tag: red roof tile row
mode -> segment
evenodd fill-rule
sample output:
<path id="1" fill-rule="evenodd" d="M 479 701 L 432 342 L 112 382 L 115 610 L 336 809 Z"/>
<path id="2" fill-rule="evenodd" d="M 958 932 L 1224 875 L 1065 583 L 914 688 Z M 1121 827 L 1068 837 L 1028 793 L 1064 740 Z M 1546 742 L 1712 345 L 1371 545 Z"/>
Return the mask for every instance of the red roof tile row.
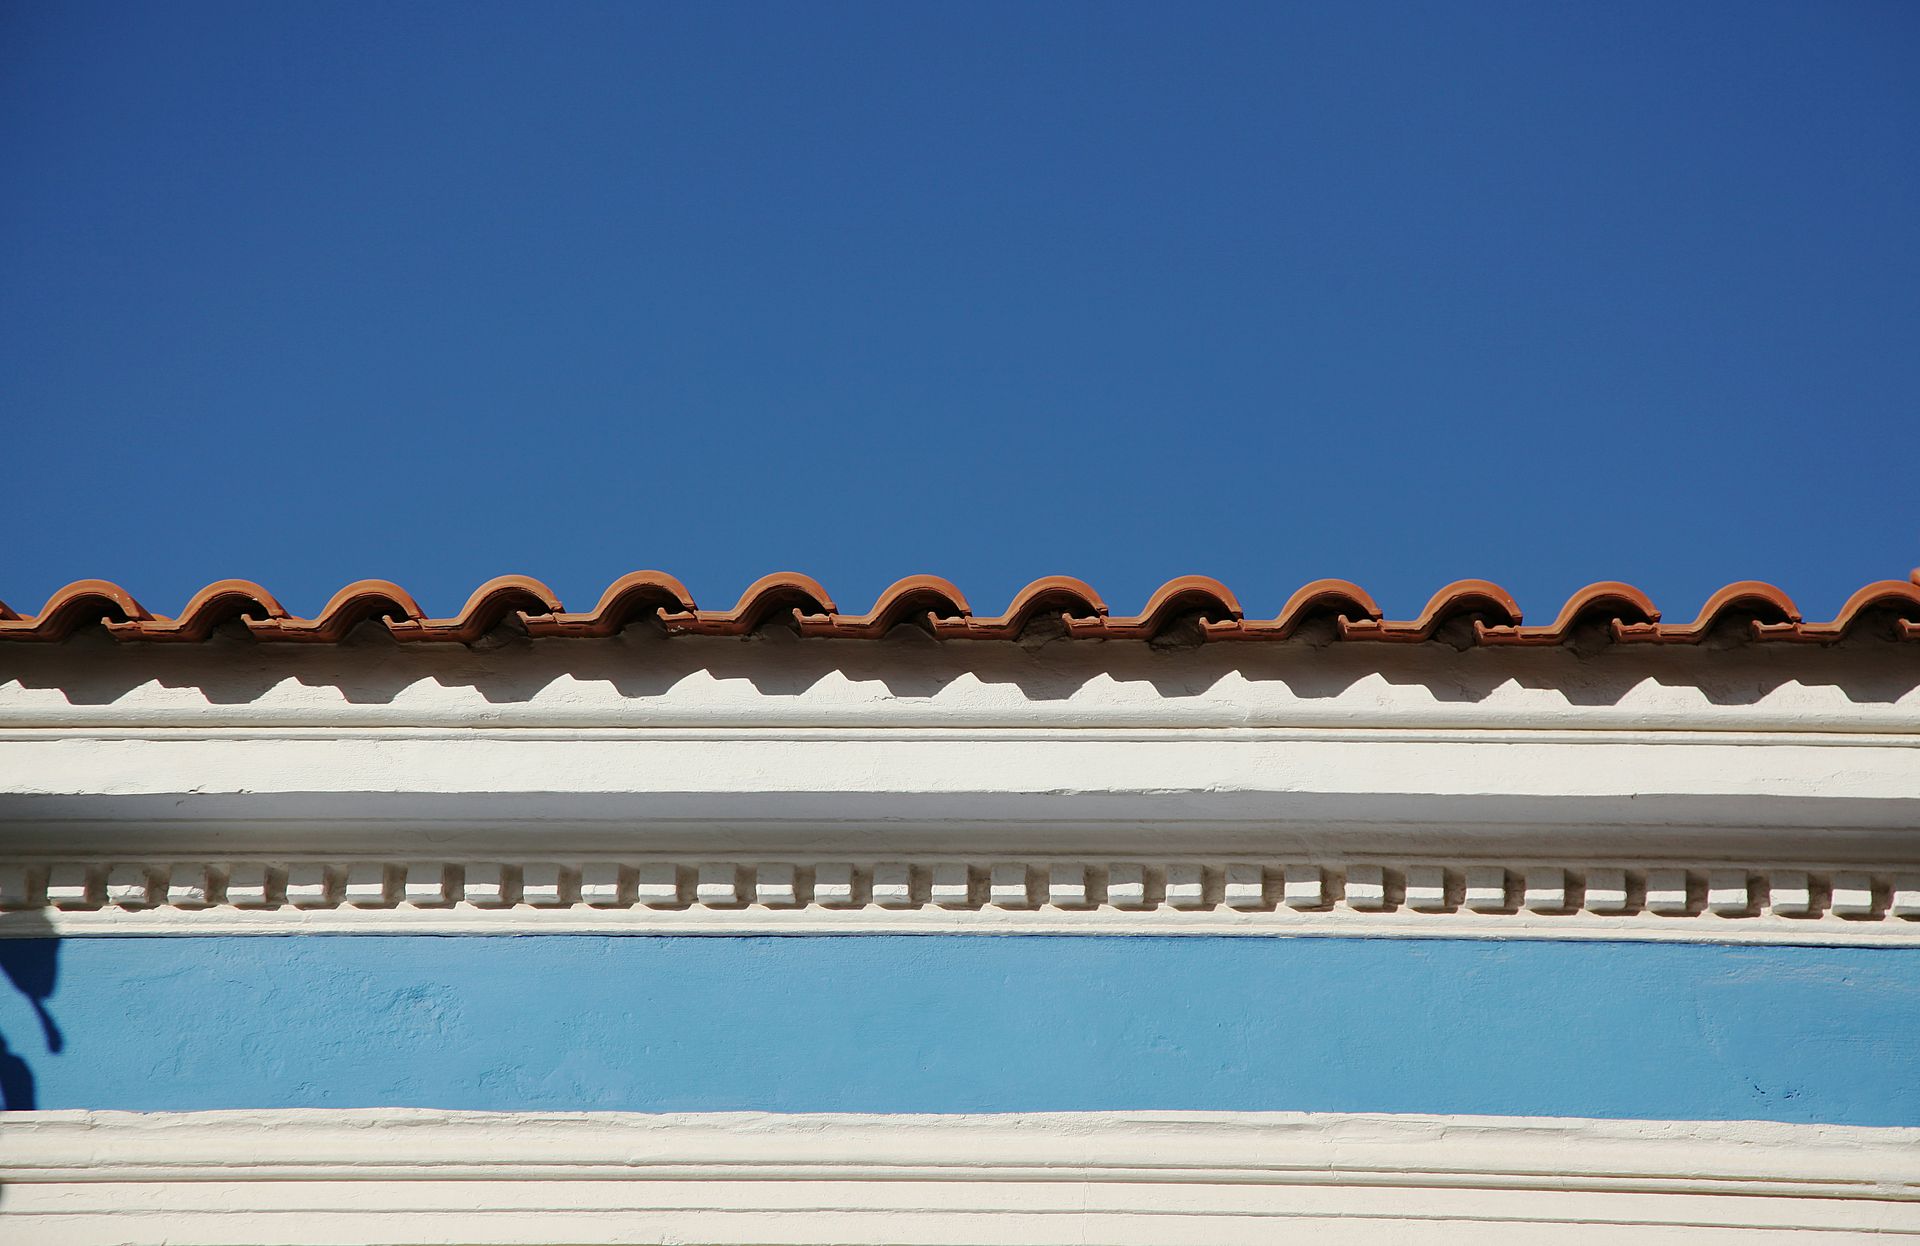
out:
<path id="1" fill-rule="evenodd" d="M 670 634 L 741 636 L 773 623 L 790 626 L 806 637 L 876 639 L 899 625 L 915 626 L 944 639 L 1014 639 L 1035 623 L 1058 624 L 1073 638 L 1150 640 L 1185 622 L 1207 641 L 1285 640 L 1313 621 L 1338 640 L 1419 643 L 1441 635 L 1482 645 L 1556 645 L 1596 631 L 1622 643 L 1693 644 L 1726 630 L 1758 641 L 1832 642 L 1859 632 L 1906 640 L 1920 639 L 1920 569 L 1909 580 L 1872 582 L 1854 594 L 1831 622 L 1806 622 L 1787 594 L 1767 583 L 1746 580 L 1719 590 L 1689 623 L 1666 623 L 1648 596 L 1630 585 L 1603 581 L 1575 592 L 1550 625 L 1524 626 L 1519 606 L 1505 590 L 1487 581 L 1464 580 L 1439 590 L 1415 619 L 1387 620 L 1371 596 L 1346 580 L 1318 580 L 1298 590 L 1273 619 L 1248 619 L 1231 590 L 1209 577 L 1189 576 L 1166 582 L 1138 615 L 1115 617 L 1091 586 L 1074 578 L 1050 577 L 1028 584 L 999 616 L 976 615 L 958 588 L 937 576 L 914 576 L 892 584 L 866 614 L 842 614 L 821 584 L 793 572 L 770 575 L 750 586 L 731 610 L 700 610 L 679 580 L 660 572 L 638 571 L 613 582 L 590 611 L 570 613 L 540 580 L 503 576 L 479 587 L 457 616 L 431 619 L 403 588 L 383 580 L 363 580 L 340 590 L 314 618 L 292 616 L 265 588 L 245 580 L 225 580 L 205 587 L 174 618 L 153 614 L 117 584 L 82 580 L 57 591 L 37 615 L 19 615 L 0 602 L 0 640 L 57 641 L 97 623 L 118 641 L 202 642 L 223 625 L 239 622 L 256 640 L 337 643 L 362 624 L 377 621 L 398 641 L 473 643 L 510 621 L 534 637 L 607 637 L 636 622 L 656 624 Z"/>

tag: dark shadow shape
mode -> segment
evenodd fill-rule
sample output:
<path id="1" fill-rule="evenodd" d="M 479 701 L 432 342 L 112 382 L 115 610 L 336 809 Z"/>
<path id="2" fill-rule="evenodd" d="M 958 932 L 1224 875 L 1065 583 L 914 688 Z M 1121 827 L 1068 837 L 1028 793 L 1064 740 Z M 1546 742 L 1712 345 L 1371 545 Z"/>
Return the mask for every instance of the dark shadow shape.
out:
<path id="1" fill-rule="evenodd" d="M 4 1036 L 0 1036 L 0 1111 L 34 1111 L 37 1107 L 36 1083 L 31 1069 L 26 1062 L 8 1048 Z"/>
<path id="2" fill-rule="evenodd" d="M 58 1054 L 64 1049 L 64 1036 L 46 1005 L 57 989 L 60 939 L 55 937 L 51 923 L 37 912 L 9 914 L 10 934 L 0 938 L 0 968 L 11 985 L 25 996 L 36 1014 L 47 1054 Z M 12 1043 L 0 1033 L 0 1111 L 33 1111 L 39 1102 L 33 1070 L 22 1054 L 25 1048 L 16 1035 Z"/>
<path id="3" fill-rule="evenodd" d="M 0 937 L 0 969 L 14 987 L 26 996 L 41 1026 L 48 1053 L 57 1054 L 64 1049 L 64 1036 L 45 1005 L 57 988 L 59 938 L 53 938 L 50 925 L 44 937 Z"/>
<path id="4" fill-rule="evenodd" d="M 962 679 L 1015 688 L 1030 703 L 1064 701 L 1097 679 L 1148 683 L 1165 699 L 1205 697 L 1228 677 L 1281 686 L 1300 700 L 1335 699 L 1365 679 L 1424 688 L 1439 703 L 1481 703 L 1506 684 L 1557 692 L 1572 706 L 1616 705 L 1648 681 L 1697 689 L 1704 702 L 1721 706 L 1754 705 L 1788 683 L 1837 687 L 1852 703 L 1892 703 L 1920 684 L 1920 644 L 1887 639 L 1866 628 L 1832 646 L 1751 640 L 1737 627 L 1722 628 L 1702 646 L 1615 643 L 1598 627 L 1577 634 L 1572 644 L 1542 648 L 1341 642 L 1312 627 L 1286 642 L 1200 641 L 1173 628 L 1159 642 L 1067 639 L 1038 625 L 1019 641 L 941 640 L 909 624 L 878 640 L 806 639 L 775 623 L 745 638 L 668 637 L 653 623 L 639 623 L 608 639 L 532 639 L 504 627 L 474 647 L 398 643 L 377 625 L 364 626 L 338 645 L 269 644 L 225 633 L 203 643 L 174 646 L 115 642 L 94 628 L 58 646 L 0 646 L 0 675 L 33 690 L 54 689 L 71 706 L 111 707 L 144 684 L 193 691 L 213 705 L 251 705 L 282 684 L 332 690 L 351 705 L 390 705 L 420 684 L 473 689 L 490 706 L 525 704 L 561 680 L 605 683 L 629 700 L 659 699 L 687 678 L 746 681 L 762 697 L 799 697 L 832 678 L 874 684 L 899 701 L 931 700 Z"/>

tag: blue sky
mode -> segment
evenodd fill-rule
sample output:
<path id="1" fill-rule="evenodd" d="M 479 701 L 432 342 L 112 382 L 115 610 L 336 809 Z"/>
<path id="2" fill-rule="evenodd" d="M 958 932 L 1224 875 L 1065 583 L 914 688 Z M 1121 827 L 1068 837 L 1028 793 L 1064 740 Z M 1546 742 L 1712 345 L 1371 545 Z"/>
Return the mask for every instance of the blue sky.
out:
<path id="1" fill-rule="evenodd" d="M 6 508 L 0 599 L 28 611 L 68 579 L 111 576 L 166 613 L 208 579 L 251 576 L 306 611 L 351 578 L 393 577 L 444 611 L 491 574 L 529 572 L 583 605 L 621 571 L 658 566 L 718 606 L 769 569 L 808 571 L 856 610 L 901 574 L 946 574 L 987 610 L 1038 574 L 1080 574 L 1125 611 L 1171 574 L 1213 573 L 1267 614 L 1306 578 L 1348 576 L 1403 614 L 1454 577 L 1498 579 L 1542 622 L 1571 588 L 1600 577 L 1634 580 L 1680 619 L 1725 580 L 1768 577 L 1823 614 L 1866 579 L 1903 575 L 1920 557 L 1920 10 L 1905 4 L 614 5 L 5 3 L 0 17 L 0 472 Z"/>

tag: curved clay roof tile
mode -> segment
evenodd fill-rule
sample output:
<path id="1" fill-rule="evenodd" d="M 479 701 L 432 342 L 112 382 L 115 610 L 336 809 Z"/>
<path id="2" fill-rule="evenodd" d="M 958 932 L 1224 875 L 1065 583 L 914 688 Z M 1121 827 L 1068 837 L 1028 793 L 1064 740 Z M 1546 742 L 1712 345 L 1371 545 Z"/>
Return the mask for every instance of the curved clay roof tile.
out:
<path id="1" fill-rule="evenodd" d="M 1566 603 L 1553 623 L 1545 626 L 1489 625 L 1482 620 L 1475 619 L 1476 635 L 1481 643 L 1491 645 L 1556 645 L 1566 643 L 1580 624 L 1597 618 L 1606 621 L 1610 632 L 1616 623 L 1655 623 L 1660 617 L 1660 611 L 1646 594 L 1632 585 L 1609 581 L 1591 584 L 1577 591 Z"/>
<path id="2" fill-rule="evenodd" d="M 1913 638 L 1915 625 L 1920 623 L 1920 582 L 1887 580 L 1872 583 L 1855 592 L 1843 606 L 1834 620 L 1822 623 L 1752 621 L 1752 631 L 1757 639 L 1825 643 L 1836 642 L 1861 623 L 1864 616 L 1881 611 L 1897 611 L 1892 634 L 1901 639 Z"/>
<path id="3" fill-rule="evenodd" d="M 263 587 L 248 580 L 230 579 L 212 583 L 194 595 L 178 615 L 172 618 L 157 617 L 123 622 L 108 621 L 105 626 L 116 639 L 137 641 L 198 642 L 207 639 L 219 625 L 238 619 L 274 620 L 288 617 L 285 608 Z"/>
<path id="4" fill-rule="evenodd" d="M 1764 582 L 1748 580 L 1727 585 L 1710 596 L 1693 623 L 1683 624 L 1613 622 L 1612 629 L 1615 639 L 1624 642 L 1675 644 L 1697 644 L 1708 638 L 1724 621 L 1729 614 L 1742 613 L 1771 614 L 1779 617 L 1760 621 L 1800 624 L 1801 615 L 1791 599 L 1778 587 Z"/>
<path id="5" fill-rule="evenodd" d="M 748 587 L 732 611 L 708 611 L 696 610 L 662 615 L 662 622 L 672 634 L 739 636 L 750 634 L 783 610 L 790 611 L 796 619 L 812 615 L 831 615 L 836 610 L 831 598 L 817 581 L 799 573 L 782 572 L 765 576 Z"/>
<path id="6" fill-rule="evenodd" d="M 1449 620 L 1463 616 L 1490 614 L 1496 616 L 1504 626 L 1518 626 L 1523 618 L 1517 603 L 1505 589 L 1489 581 L 1469 579 L 1448 584 L 1433 595 L 1418 618 L 1409 622 L 1374 620 L 1342 620 L 1340 630 L 1341 639 L 1415 643 L 1427 641 Z"/>
<path id="7" fill-rule="evenodd" d="M 1322 579 L 1311 582 L 1295 592 L 1273 620 L 1237 620 L 1203 623 L 1203 630 L 1209 639 L 1240 640 L 1276 640 L 1290 638 L 1304 623 L 1317 616 L 1331 616 L 1342 621 L 1353 619 L 1378 620 L 1382 614 L 1375 600 L 1356 584 L 1341 579 Z"/>
<path id="8" fill-rule="evenodd" d="M 1131 618 L 1067 619 L 1068 634 L 1076 636 L 1093 636 L 1111 639 L 1152 639 L 1183 616 L 1199 615 L 1203 621 L 1241 620 L 1244 613 L 1236 597 L 1225 585 L 1210 576 L 1182 576 L 1169 581 L 1153 594 L 1140 614 Z"/>
<path id="9" fill-rule="evenodd" d="M 1103 620 L 1109 611 L 1106 604 L 1089 584 L 1074 577 L 1052 576 L 1035 580 L 1019 591 L 1002 615 L 961 619 L 935 619 L 935 634 L 943 637 L 1015 640 L 1033 621 L 1046 614 L 1054 614 L 1066 619 Z"/>
<path id="10" fill-rule="evenodd" d="M 1295 592 L 1275 619 L 1248 621 L 1232 591 L 1208 576 L 1181 577 L 1161 585 L 1138 616 L 1114 618 L 1092 587 L 1071 577 L 1047 577 L 1025 586 L 1001 616 L 976 617 L 958 588 L 940 576 L 912 576 L 889 586 L 866 615 L 841 616 L 819 582 L 797 573 L 778 573 L 754 582 L 731 611 L 700 611 L 680 581 L 659 571 L 636 572 L 613 582 L 592 611 L 568 615 L 546 584 L 525 576 L 500 577 L 479 587 L 456 616 L 430 620 L 407 591 L 386 580 L 361 580 L 339 591 L 314 618 L 292 617 L 262 586 L 246 580 L 222 580 L 199 591 L 176 618 L 154 617 L 116 583 L 82 580 L 58 590 L 37 615 L 23 616 L 0 604 L 0 640 L 57 641 L 96 621 L 121 640 L 206 640 L 221 623 L 239 618 L 260 641 L 339 642 L 361 624 L 379 618 L 398 641 L 473 643 L 513 617 L 533 636 L 607 637 L 651 611 L 669 634 L 744 636 L 785 614 L 804 635 L 876 639 L 903 622 L 924 625 L 938 637 L 1009 640 L 1046 614 L 1060 616 L 1070 637 L 1150 640 L 1183 618 L 1198 616 L 1205 639 L 1286 640 L 1309 618 L 1333 616 L 1343 640 L 1430 641 L 1448 621 L 1471 618 L 1478 642 L 1489 645 L 1549 645 L 1567 642 L 1581 623 L 1605 619 L 1615 639 L 1643 643 L 1697 643 L 1743 617 L 1758 640 L 1833 642 L 1859 629 L 1865 620 L 1890 616 L 1894 637 L 1920 641 L 1920 569 L 1906 581 L 1879 581 L 1856 592 L 1831 623 L 1805 623 L 1793 602 L 1778 588 L 1755 580 L 1732 584 L 1714 593 L 1691 624 L 1665 624 L 1648 596 L 1629 584 L 1603 581 L 1577 591 L 1549 626 L 1524 628 L 1517 603 L 1498 584 L 1464 579 L 1438 591 L 1415 620 L 1384 620 L 1373 597 L 1344 580 L 1317 580 Z"/>
<path id="11" fill-rule="evenodd" d="M 370 579 L 355 582 L 339 590 L 315 618 L 309 619 L 286 617 L 246 620 L 247 628 L 261 640 L 336 644 L 360 624 L 376 618 L 416 621 L 424 615 L 418 604 L 406 591 L 390 581 Z"/>
<path id="12" fill-rule="evenodd" d="M 552 615 L 560 610 L 561 602 L 543 582 L 528 576 L 510 575 L 490 580 L 476 589 L 460 612 L 450 618 L 389 620 L 388 627 L 397 640 L 411 642 L 474 643 L 494 630 L 510 616 L 517 614 Z"/>
<path id="13" fill-rule="evenodd" d="M 522 613 L 522 621 L 529 635 L 540 637 L 604 637 L 613 635 L 629 624 L 643 618 L 659 619 L 663 614 L 692 613 L 696 608 L 694 600 L 678 579 L 663 572 L 644 570 L 624 575 L 608 586 L 593 609 L 584 613 L 565 613 L 558 610 L 544 614 Z"/>
<path id="14" fill-rule="evenodd" d="M 800 616 L 798 623 L 802 635 L 856 639 L 872 639 L 882 637 L 895 626 L 925 617 L 930 631 L 934 622 L 945 619 L 966 619 L 972 612 L 959 589 L 943 578 L 929 575 L 919 575 L 901 579 L 883 590 L 872 609 L 865 615 Z"/>
<path id="15" fill-rule="evenodd" d="M 151 617 L 148 611 L 122 587 L 109 581 L 81 579 L 56 590 L 36 616 L 21 616 L 0 606 L 0 639 L 36 641 L 63 641 L 77 628 L 93 622 L 142 621 Z"/>

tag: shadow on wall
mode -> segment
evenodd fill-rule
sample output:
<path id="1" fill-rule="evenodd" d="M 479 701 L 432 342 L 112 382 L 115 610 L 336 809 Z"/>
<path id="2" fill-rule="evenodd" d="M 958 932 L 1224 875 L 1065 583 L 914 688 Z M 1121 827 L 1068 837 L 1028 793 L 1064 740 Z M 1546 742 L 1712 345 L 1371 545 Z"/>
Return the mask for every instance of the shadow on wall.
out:
<path id="1" fill-rule="evenodd" d="M 25 1054 L 43 1049 L 49 1055 L 58 1055 L 64 1047 L 64 1036 L 47 1006 L 57 987 L 60 942 L 49 923 L 40 917 L 41 929 L 23 937 L 0 938 L 0 968 L 11 986 L 24 996 L 39 1022 L 39 1035 L 0 1033 L 0 1108 L 9 1111 L 34 1110 L 38 1105 L 36 1081 Z"/>
<path id="2" fill-rule="evenodd" d="M 5 677 L 28 689 L 58 689 L 70 705 L 109 706 L 148 684 L 198 690 L 213 705 L 253 704 L 284 683 L 335 689 L 350 704 L 390 704 L 419 683 L 472 688 L 490 705 L 532 702 L 562 680 L 606 682 L 628 699 L 666 699 L 689 677 L 748 681 L 761 696 L 803 696 L 833 678 L 879 684 L 892 698 L 937 698 L 961 678 L 1012 688 L 1029 703 L 1067 700 L 1094 681 L 1147 682 L 1164 698 L 1206 698 L 1225 680 L 1282 687 L 1296 699 L 1335 699 L 1367 680 L 1425 688 L 1437 703 L 1483 702 L 1510 686 L 1555 691 L 1572 705 L 1616 705 L 1646 683 L 1693 688 L 1712 706 L 1756 705 L 1788 684 L 1833 687 L 1854 704 L 1894 704 L 1920 686 L 1912 661 L 1915 646 L 1866 631 L 1834 645 L 1751 644 L 1732 622 L 1703 648 L 1716 651 L 1704 665 L 1695 646 L 1616 645 L 1595 633 L 1552 648 L 1486 648 L 1454 636 L 1419 645 L 1333 643 L 1325 628 L 1279 644 L 1197 643 L 1197 632 L 1176 630 L 1158 642 L 1069 640 L 1037 628 L 1021 641 L 941 641 L 905 624 L 880 641 L 803 639 L 777 624 L 742 639 L 669 638 L 643 624 L 602 640 L 532 640 L 505 627 L 473 647 L 398 644 L 377 624 L 368 623 L 338 646 L 260 645 L 233 626 L 205 645 L 147 646 L 117 643 L 98 628 L 84 629 L 63 644 L 7 654 Z"/>

